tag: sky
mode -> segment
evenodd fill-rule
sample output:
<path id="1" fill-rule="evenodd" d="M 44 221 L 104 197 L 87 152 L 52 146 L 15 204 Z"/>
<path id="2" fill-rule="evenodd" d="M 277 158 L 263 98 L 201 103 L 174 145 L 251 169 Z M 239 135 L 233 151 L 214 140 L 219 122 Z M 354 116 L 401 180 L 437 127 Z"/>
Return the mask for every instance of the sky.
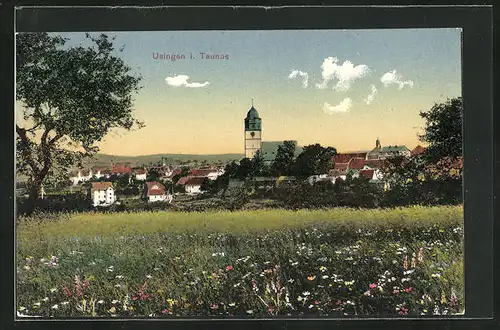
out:
<path id="1" fill-rule="evenodd" d="M 300 146 L 316 143 L 337 148 L 339 152 L 372 150 L 378 137 L 383 145 L 405 145 L 411 149 L 420 143 L 417 136 L 425 125 L 418 112 L 429 110 L 433 105 L 461 95 L 461 29 L 383 29 L 377 30 L 291 30 L 259 31 L 170 31 L 105 33 L 115 37 L 116 47 L 124 46 L 122 53 L 117 53 L 132 70 L 143 77 L 141 90 L 135 95 L 134 115 L 147 126 L 135 131 L 115 130 L 107 135 L 98 145 L 101 153 L 130 156 L 164 153 L 199 154 L 244 153 L 244 119 L 253 102 L 262 120 L 262 141 L 296 140 Z M 68 46 L 77 45 L 85 41 L 85 33 L 60 33 L 69 39 Z M 172 60 L 156 58 L 162 55 L 184 55 L 185 59 Z M 203 59 L 201 53 L 218 55 L 224 59 Z"/>

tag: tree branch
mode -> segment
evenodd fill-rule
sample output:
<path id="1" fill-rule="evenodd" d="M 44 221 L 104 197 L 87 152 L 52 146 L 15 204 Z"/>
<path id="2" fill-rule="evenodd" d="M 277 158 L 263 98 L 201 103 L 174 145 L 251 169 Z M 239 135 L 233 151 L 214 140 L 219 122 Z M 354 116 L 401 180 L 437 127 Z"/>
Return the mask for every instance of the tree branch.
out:
<path id="1" fill-rule="evenodd" d="M 30 150 L 30 141 L 28 137 L 27 136 L 27 130 L 23 128 L 19 127 L 16 123 L 16 131 L 21 140 L 21 144 L 22 146 L 21 150 L 20 150 L 23 157 L 27 163 L 31 168 L 35 175 L 38 175 L 39 172 L 37 168 L 31 153 Z"/>

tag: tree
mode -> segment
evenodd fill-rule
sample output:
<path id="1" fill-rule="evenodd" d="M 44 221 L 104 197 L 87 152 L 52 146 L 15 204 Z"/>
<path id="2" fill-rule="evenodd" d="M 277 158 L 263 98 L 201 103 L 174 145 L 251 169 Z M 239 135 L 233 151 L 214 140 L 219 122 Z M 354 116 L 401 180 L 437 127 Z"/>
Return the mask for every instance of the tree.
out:
<path id="1" fill-rule="evenodd" d="M 88 34 L 86 36 L 91 45 L 87 47 L 80 46 L 63 47 L 67 39 L 50 36 L 46 33 L 25 33 L 17 35 L 16 80 L 16 99 L 22 103 L 22 120 L 16 123 L 17 167 L 20 174 L 28 175 L 29 195 L 34 207 L 38 200 L 41 187 L 49 176 L 55 176 L 66 172 L 68 167 L 74 164 L 80 165 L 83 158 L 94 154 L 99 149 L 95 146 L 111 129 L 120 128 L 129 130 L 144 125 L 133 118 L 133 93 L 138 91 L 141 78 L 131 73 L 131 69 L 118 57 L 114 55 L 115 49 L 112 41 L 104 34 L 94 37 Z"/>
<path id="2" fill-rule="evenodd" d="M 307 177 L 312 175 L 321 174 L 327 173 L 331 166 L 331 158 L 337 153 L 335 148 L 331 147 L 323 147 L 319 144 L 312 144 L 314 145 L 305 146 L 302 151 L 297 157 L 292 170 L 294 174 L 299 177 Z"/>
<path id="3" fill-rule="evenodd" d="M 251 170 L 249 174 L 251 177 L 262 176 L 268 173 L 267 168 L 263 156 L 260 150 L 257 150 L 257 151 L 251 161 Z"/>
<path id="4" fill-rule="evenodd" d="M 277 151 L 276 156 L 271 166 L 270 170 L 272 175 L 279 176 L 285 175 L 287 176 L 292 174 L 292 169 L 295 158 L 296 145 L 295 141 L 284 141 L 283 145 L 279 145 Z"/>
<path id="5" fill-rule="evenodd" d="M 160 177 L 160 174 L 157 169 L 153 168 L 150 168 L 148 171 L 146 181 L 159 181 Z"/>
<path id="6" fill-rule="evenodd" d="M 249 176 L 250 176 L 254 168 L 253 161 L 248 158 L 244 158 L 240 161 L 236 174 L 236 178 L 240 179 L 244 179 Z"/>
<path id="7" fill-rule="evenodd" d="M 420 112 L 420 115 L 426 122 L 423 135 L 419 135 L 420 141 L 428 143 L 425 155 L 428 161 L 434 163 L 445 157 L 457 158 L 462 156 L 462 126 L 463 104 L 461 96 L 456 98 L 450 99 L 443 103 L 436 104 L 428 111 L 424 112 Z"/>

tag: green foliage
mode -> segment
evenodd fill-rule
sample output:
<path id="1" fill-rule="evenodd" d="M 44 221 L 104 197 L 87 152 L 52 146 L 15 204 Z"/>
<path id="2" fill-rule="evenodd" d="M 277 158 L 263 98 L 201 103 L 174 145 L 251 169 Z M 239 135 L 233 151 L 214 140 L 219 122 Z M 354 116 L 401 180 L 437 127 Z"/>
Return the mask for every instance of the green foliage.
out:
<path id="1" fill-rule="evenodd" d="M 284 143 L 278 146 L 278 149 L 270 170 L 271 174 L 275 176 L 289 176 L 293 174 L 292 171 L 295 159 L 296 141 L 284 141 Z"/>
<path id="2" fill-rule="evenodd" d="M 332 147 L 323 147 L 319 144 L 315 144 L 303 147 L 303 151 L 298 155 L 295 162 L 293 166 L 293 171 L 294 175 L 298 177 L 305 178 L 312 175 L 322 174 L 327 173 L 331 166 L 331 159 L 336 153 L 336 149 Z"/>
<path id="3" fill-rule="evenodd" d="M 463 106 L 462 97 L 448 99 L 446 102 L 434 105 L 430 110 L 421 112 L 420 115 L 426 122 L 424 133 L 420 137 L 421 141 L 428 143 L 428 148 L 426 149 L 425 156 L 429 162 L 434 163 L 445 157 L 457 158 L 462 156 L 462 128 Z"/>
<path id="4" fill-rule="evenodd" d="M 91 155 L 97 151 L 96 144 L 113 128 L 131 129 L 143 125 L 132 116 L 133 94 L 139 90 L 140 77 L 135 76 L 121 58 L 116 56 L 113 43 L 104 33 L 97 37 L 86 35 L 92 45 L 88 47 L 79 46 L 64 47 L 66 39 L 50 36 L 46 33 L 21 33 L 16 36 L 16 78 L 16 99 L 22 103 L 23 118 L 24 122 L 16 124 L 17 161 L 19 173 L 27 175 L 30 188 L 30 196 L 33 201 L 37 200 L 41 186 L 49 176 L 56 176 L 67 171 L 69 166 L 80 163 L 84 157 Z"/>

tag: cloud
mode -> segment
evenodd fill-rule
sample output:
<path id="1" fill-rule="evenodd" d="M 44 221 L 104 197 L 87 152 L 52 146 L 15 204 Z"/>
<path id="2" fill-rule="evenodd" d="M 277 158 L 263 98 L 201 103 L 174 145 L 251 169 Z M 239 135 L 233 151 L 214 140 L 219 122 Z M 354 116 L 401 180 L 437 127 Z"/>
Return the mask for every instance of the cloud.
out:
<path id="1" fill-rule="evenodd" d="M 409 80 L 403 81 L 402 79 L 402 75 L 398 74 L 396 70 L 393 70 L 386 73 L 382 76 L 380 80 L 384 85 L 386 87 L 387 87 L 392 84 L 397 84 L 399 90 L 403 89 L 405 85 L 408 85 L 411 89 L 414 85 L 413 81 Z"/>
<path id="2" fill-rule="evenodd" d="M 185 75 L 176 75 L 174 76 L 165 78 L 166 83 L 171 86 L 176 87 L 200 88 L 205 87 L 211 83 L 207 81 L 203 83 L 192 82 L 188 82 L 189 76 Z"/>
<path id="3" fill-rule="evenodd" d="M 378 91 L 375 85 L 372 84 L 371 87 L 371 91 L 369 95 L 367 96 L 365 100 L 364 100 L 367 105 L 370 105 L 373 101 Z"/>
<path id="4" fill-rule="evenodd" d="M 338 105 L 334 106 L 330 105 L 329 103 L 325 102 L 323 106 L 323 111 L 327 114 L 331 115 L 337 113 L 345 113 L 349 111 L 351 109 L 352 105 L 352 100 L 349 98 L 345 98 L 345 99 L 341 101 Z"/>
<path id="5" fill-rule="evenodd" d="M 289 79 L 293 79 L 299 76 L 303 77 L 303 81 L 302 84 L 303 88 L 307 88 L 308 86 L 308 74 L 299 70 L 292 70 L 289 76 L 288 77 Z"/>
<path id="6" fill-rule="evenodd" d="M 323 62 L 321 66 L 322 70 L 322 74 L 323 82 L 320 84 L 316 84 L 316 88 L 321 89 L 325 89 L 330 81 L 335 79 L 339 81 L 337 83 L 333 88 L 334 90 L 341 91 L 348 91 L 351 87 L 352 83 L 357 79 L 361 78 L 367 75 L 370 71 L 369 67 L 363 64 L 354 66 L 354 64 L 348 60 L 344 61 L 341 65 L 336 64 L 340 61 L 335 57 L 327 57 Z"/>

